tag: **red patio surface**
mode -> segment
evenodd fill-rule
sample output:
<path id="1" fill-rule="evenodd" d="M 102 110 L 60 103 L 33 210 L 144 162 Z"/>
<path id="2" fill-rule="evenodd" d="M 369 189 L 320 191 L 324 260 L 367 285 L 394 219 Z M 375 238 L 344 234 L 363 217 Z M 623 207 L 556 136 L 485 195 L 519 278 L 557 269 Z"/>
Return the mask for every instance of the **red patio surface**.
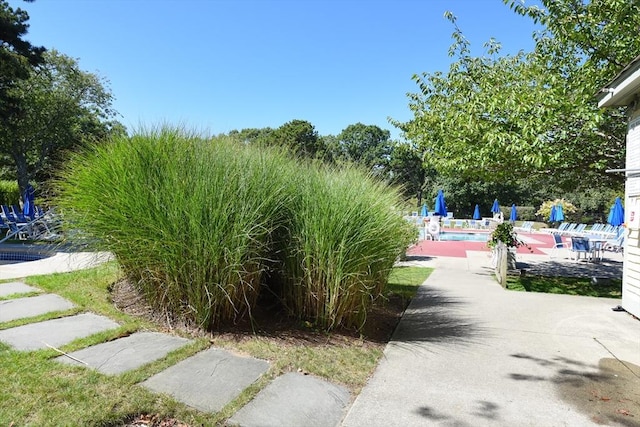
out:
<path id="1" fill-rule="evenodd" d="M 423 240 L 408 249 L 407 255 L 422 256 L 466 257 L 466 251 L 482 251 L 489 252 L 486 242 L 460 241 L 439 241 Z M 529 247 L 523 246 L 517 248 L 517 253 L 543 255 L 547 254 L 538 248 L 552 248 L 554 245 L 553 237 L 549 234 L 545 233 L 520 233 L 521 236 L 527 236 L 542 243 L 530 243 Z M 444 230 L 447 231 L 455 231 L 453 230 Z"/>

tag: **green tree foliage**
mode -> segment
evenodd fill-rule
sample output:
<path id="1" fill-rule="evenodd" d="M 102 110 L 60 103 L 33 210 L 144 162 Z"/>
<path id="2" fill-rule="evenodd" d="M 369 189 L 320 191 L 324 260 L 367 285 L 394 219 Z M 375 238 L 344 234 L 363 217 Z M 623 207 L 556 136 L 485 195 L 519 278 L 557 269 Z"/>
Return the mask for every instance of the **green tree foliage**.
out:
<path id="1" fill-rule="evenodd" d="M 229 137 L 238 142 L 246 144 L 263 144 L 270 145 L 271 137 L 275 129 L 268 127 L 266 128 L 246 128 L 239 131 L 237 130 L 233 130 L 228 133 Z"/>
<path id="2" fill-rule="evenodd" d="M 32 46 L 29 42 L 23 39 L 27 32 L 28 28 L 27 22 L 29 18 L 27 12 L 19 8 L 12 9 L 6 1 L 0 1 L 0 120 L 19 111 L 19 105 L 8 91 L 20 80 L 28 78 L 31 68 L 42 63 L 44 48 Z"/>
<path id="3" fill-rule="evenodd" d="M 30 179 L 41 181 L 49 177 L 53 169 L 66 151 L 89 141 L 101 140 L 114 133 L 124 133 L 124 128 L 120 123 L 111 120 L 116 113 L 111 107 L 112 95 L 106 87 L 106 81 L 96 75 L 82 71 L 75 60 L 52 50 L 44 54 L 45 62 L 40 67 L 31 69 L 28 78 L 20 81 L 10 90 L 11 96 L 20 102 L 21 112 L 4 118 L 5 126 L 0 127 L 0 151 L 9 155 L 7 160 L 15 172 L 21 191 L 25 188 Z"/>
<path id="4" fill-rule="evenodd" d="M 389 163 L 391 182 L 401 187 L 405 197 L 416 197 L 418 207 L 422 205 L 423 192 L 427 177 L 428 172 L 423 163 L 423 155 L 415 144 L 408 142 L 396 142 L 392 148 Z M 436 171 L 431 170 L 432 174 Z"/>
<path id="5" fill-rule="evenodd" d="M 290 149 L 300 156 L 307 158 L 314 158 L 322 152 L 322 148 L 321 141 L 315 128 L 310 122 L 302 120 L 293 120 L 284 124 L 275 130 L 269 137 L 275 145 L 286 147 Z"/>
<path id="6" fill-rule="evenodd" d="M 610 186 L 621 186 L 620 177 L 604 173 L 604 169 L 621 167 L 624 163 L 624 119 L 621 110 L 598 110 L 594 95 L 606 79 L 613 77 L 612 71 L 638 53 L 637 29 L 640 25 L 640 13 L 636 12 L 632 19 L 639 20 L 635 25 L 622 25 L 622 30 L 636 28 L 614 45 L 627 53 L 611 59 L 606 56 L 610 49 L 597 51 L 585 44 L 591 32 L 597 32 L 602 24 L 609 39 L 613 39 L 615 22 L 623 16 L 617 13 L 608 16 L 606 11 L 620 2 L 612 0 L 585 3 L 573 0 L 543 2 L 548 10 L 524 7 L 518 2 L 508 2 L 520 13 L 529 15 L 545 26 L 545 30 L 536 35 L 536 50 L 500 57 L 500 45 L 494 39 L 485 44 L 486 54 L 480 57 L 471 56 L 469 43 L 457 26 L 453 14 L 446 15 L 454 25 L 453 42 L 449 54 L 456 57 L 448 72 L 423 73 L 414 77 L 420 91 L 409 95 L 409 106 L 415 117 L 407 123 L 396 123 L 410 139 L 423 147 L 430 162 L 440 173 L 486 180 L 529 178 L 542 175 L 552 179 L 559 188 L 572 188 L 594 182 L 609 181 Z M 599 13 L 585 21 L 580 21 L 581 13 L 595 13 L 596 8 Z M 604 5 L 598 9 L 593 3 Z M 575 13 L 569 19 L 567 12 Z"/>
<path id="7" fill-rule="evenodd" d="M 357 123 L 347 126 L 338 136 L 342 152 L 346 159 L 354 163 L 360 164 L 376 172 L 381 175 L 387 170 L 392 146 L 390 138 L 390 132 L 374 125 L 365 125 L 361 123 Z"/>

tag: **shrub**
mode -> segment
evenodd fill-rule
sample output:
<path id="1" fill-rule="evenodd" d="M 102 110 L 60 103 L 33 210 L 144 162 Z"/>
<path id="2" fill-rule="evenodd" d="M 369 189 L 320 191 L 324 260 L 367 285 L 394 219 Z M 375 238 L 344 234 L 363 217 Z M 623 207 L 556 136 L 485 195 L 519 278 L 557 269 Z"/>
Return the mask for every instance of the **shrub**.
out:
<path id="1" fill-rule="evenodd" d="M 113 252 L 126 273 L 153 306 L 211 329 L 218 323 L 249 316 L 257 304 L 262 285 L 267 285 L 282 298 L 292 314 L 329 328 L 341 325 L 362 324 L 369 303 L 377 297 L 396 258 L 408 245 L 407 223 L 391 209 L 400 200 L 398 192 L 355 170 L 327 171 L 313 163 L 302 167 L 282 151 L 248 146 L 221 139 L 207 141 L 183 130 L 163 128 L 138 134 L 131 138 L 123 137 L 72 156 L 58 182 L 58 203 L 69 226 L 91 237 L 97 248 Z"/>
<path id="2" fill-rule="evenodd" d="M 20 193 L 17 181 L 0 180 L 0 203 L 7 205 L 18 205 L 20 200 Z"/>
<path id="3" fill-rule="evenodd" d="M 283 300 L 292 313 L 302 318 L 311 319 L 315 322 L 330 329 L 338 325 L 353 326 L 362 326 L 372 302 L 382 293 L 392 266 L 413 238 L 414 230 L 392 207 L 398 204 L 400 195 L 356 169 L 330 170 L 315 168 L 305 175 L 297 188 L 297 202 L 292 212 L 290 236 L 281 249 L 285 256 L 284 273 L 286 284 L 283 291 Z"/>

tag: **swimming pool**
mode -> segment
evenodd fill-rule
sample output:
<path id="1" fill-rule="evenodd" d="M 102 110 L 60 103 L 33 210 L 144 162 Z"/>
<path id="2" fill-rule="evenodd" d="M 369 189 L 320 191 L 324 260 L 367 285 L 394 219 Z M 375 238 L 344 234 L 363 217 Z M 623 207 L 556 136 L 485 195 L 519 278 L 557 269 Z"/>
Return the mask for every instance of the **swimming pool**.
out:
<path id="1" fill-rule="evenodd" d="M 34 245 L 2 244 L 0 247 L 0 265 L 19 263 L 39 260 L 45 258 L 52 256 L 56 253 L 55 248 L 45 245 Z"/>
<path id="2" fill-rule="evenodd" d="M 444 241 L 465 241 L 484 242 L 488 242 L 489 233 L 475 232 L 448 232 L 441 232 L 439 235 L 439 240 Z"/>

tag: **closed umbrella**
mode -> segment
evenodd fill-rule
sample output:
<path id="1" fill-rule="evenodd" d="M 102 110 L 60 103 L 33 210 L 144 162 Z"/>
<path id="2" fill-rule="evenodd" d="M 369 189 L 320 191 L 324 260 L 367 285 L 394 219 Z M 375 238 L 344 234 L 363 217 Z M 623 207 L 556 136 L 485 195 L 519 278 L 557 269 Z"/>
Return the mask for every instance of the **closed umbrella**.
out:
<path id="1" fill-rule="evenodd" d="M 565 217 L 563 211 L 563 205 L 560 204 L 556 206 L 556 212 L 555 219 L 557 222 L 561 222 L 564 221 Z"/>
<path id="2" fill-rule="evenodd" d="M 552 205 L 550 213 L 549 222 L 554 222 L 558 221 L 556 219 L 556 205 Z"/>
<path id="3" fill-rule="evenodd" d="M 480 220 L 481 218 L 481 216 L 479 206 L 480 205 L 476 204 L 475 207 L 473 215 L 473 219 L 476 220 Z"/>
<path id="4" fill-rule="evenodd" d="M 491 211 L 493 213 L 500 213 L 500 207 L 499 203 L 497 199 L 495 199 L 492 206 Z"/>
<path id="5" fill-rule="evenodd" d="M 31 184 L 28 184 L 24 192 L 23 197 L 23 215 L 31 219 L 35 218 L 35 204 L 34 195 L 35 191 Z"/>
<path id="6" fill-rule="evenodd" d="M 446 217 L 447 215 L 447 211 L 445 199 L 444 195 L 443 190 L 439 190 L 435 200 L 434 214 L 439 216 Z"/>
<path id="7" fill-rule="evenodd" d="M 423 217 L 427 217 L 428 215 L 428 209 L 426 203 L 424 203 L 421 210 L 421 216 Z"/>
<path id="8" fill-rule="evenodd" d="M 514 204 L 512 204 L 510 216 L 510 220 L 511 222 L 515 222 L 517 218 L 517 212 L 516 205 Z"/>
<path id="9" fill-rule="evenodd" d="M 624 222 L 624 209 L 620 197 L 617 197 L 613 206 L 611 210 L 608 222 L 613 226 L 621 226 Z"/>

